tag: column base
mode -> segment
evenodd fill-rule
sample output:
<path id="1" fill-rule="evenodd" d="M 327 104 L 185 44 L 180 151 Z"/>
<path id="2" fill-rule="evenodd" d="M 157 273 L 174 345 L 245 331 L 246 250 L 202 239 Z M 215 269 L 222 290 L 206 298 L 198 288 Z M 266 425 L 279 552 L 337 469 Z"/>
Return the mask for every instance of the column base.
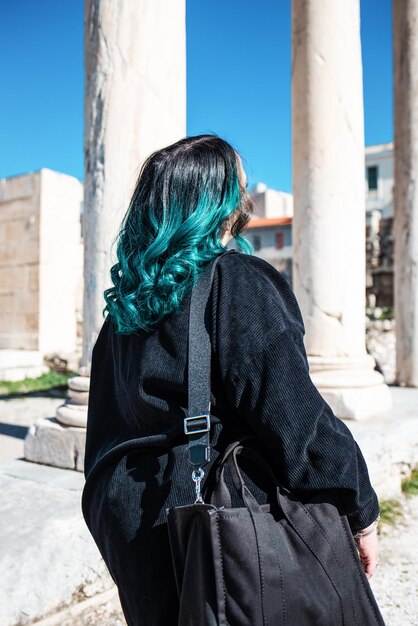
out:
<path id="1" fill-rule="evenodd" d="M 27 460 L 46 465 L 75 470 L 83 472 L 84 467 L 84 458 L 86 435 L 86 428 L 61 425 L 55 418 L 40 418 L 29 430 L 24 442 L 24 456 Z"/>
<path id="2" fill-rule="evenodd" d="M 55 418 L 41 418 L 30 428 L 24 442 L 24 455 L 27 460 L 47 465 L 80 471 L 84 471 L 84 462 L 89 388 L 90 378 L 85 376 L 76 376 L 68 380 L 68 395 L 64 404 L 57 408 Z"/>
<path id="3" fill-rule="evenodd" d="M 65 425 L 77 427 L 86 428 L 87 422 L 87 406 L 72 404 L 69 402 L 57 408 L 56 413 L 56 417 L 58 421 Z"/>
<path id="4" fill-rule="evenodd" d="M 89 388 L 90 378 L 86 376 L 76 376 L 68 380 L 68 396 L 64 405 L 59 406 L 56 412 L 56 417 L 58 421 L 67 426 L 82 427 L 86 428 L 87 422 Z"/>
<path id="5" fill-rule="evenodd" d="M 392 397 L 388 386 L 384 381 L 383 375 L 374 369 L 375 361 L 371 355 L 367 354 L 363 357 L 330 357 L 308 356 L 311 378 L 316 387 L 338 418 L 361 420 L 389 411 L 392 407 Z"/>

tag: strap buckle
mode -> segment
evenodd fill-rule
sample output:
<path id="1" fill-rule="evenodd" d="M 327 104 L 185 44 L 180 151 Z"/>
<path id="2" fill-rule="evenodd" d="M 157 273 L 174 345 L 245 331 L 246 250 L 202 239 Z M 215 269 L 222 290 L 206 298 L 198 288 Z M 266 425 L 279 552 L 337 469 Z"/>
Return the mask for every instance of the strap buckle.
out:
<path id="1" fill-rule="evenodd" d="M 201 415 L 191 416 L 184 418 L 184 431 L 186 435 L 193 435 L 205 433 L 210 431 L 210 414 L 203 414 Z M 205 420 L 203 424 L 202 425 L 202 420 Z"/>

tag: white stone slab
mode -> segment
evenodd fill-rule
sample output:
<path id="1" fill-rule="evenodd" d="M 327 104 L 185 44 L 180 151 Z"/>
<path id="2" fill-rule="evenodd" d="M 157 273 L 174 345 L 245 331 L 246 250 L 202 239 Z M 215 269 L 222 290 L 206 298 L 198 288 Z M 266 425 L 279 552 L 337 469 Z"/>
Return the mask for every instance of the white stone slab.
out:
<path id="1" fill-rule="evenodd" d="M 44 362 L 42 352 L 35 350 L 24 350 L 0 349 L 0 380 L 9 381 L 15 381 L 22 380 L 27 377 L 37 377 L 49 371 L 49 369 Z"/>
<path id="2" fill-rule="evenodd" d="M 40 366 L 44 364 L 42 352 L 35 350 L 22 350 L 4 349 L 0 349 L 0 369 L 8 367 L 8 368 L 30 366 Z"/>
<path id="3" fill-rule="evenodd" d="M 15 367 L 11 368 L 9 367 L 0 369 L 0 380 L 5 381 L 20 381 L 26 378 L 37 378 L 46 373 L 50 371 L 47 366 L 40 365 L 38 366 L 31 366 Z"/>

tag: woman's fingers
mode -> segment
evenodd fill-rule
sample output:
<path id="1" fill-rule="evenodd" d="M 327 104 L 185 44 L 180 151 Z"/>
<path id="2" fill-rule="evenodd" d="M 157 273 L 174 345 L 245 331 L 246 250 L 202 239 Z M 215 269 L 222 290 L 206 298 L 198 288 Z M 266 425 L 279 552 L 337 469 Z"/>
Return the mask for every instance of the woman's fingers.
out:
<path id="1" fill-rule="evenodd" d="M 375 532 L 366 537 L 358 539 L 356 539 L 356 543 L 362 565 L 367 578 L 370 579 L 374 573 L 378 564 L 379 547 L 377 533 Z"/>

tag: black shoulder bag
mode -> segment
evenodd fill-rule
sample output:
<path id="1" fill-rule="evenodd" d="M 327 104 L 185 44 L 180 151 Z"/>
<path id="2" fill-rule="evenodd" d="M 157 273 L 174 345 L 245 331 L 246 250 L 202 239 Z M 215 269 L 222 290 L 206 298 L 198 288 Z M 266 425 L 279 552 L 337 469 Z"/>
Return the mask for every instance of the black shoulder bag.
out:
<path id="1" fill-rule="evenodd" d="M 167 509 L 168 532 L 180 604 L 178 626 L 384 626 L 383 619 L 362 566 L 347 518 L 330 503 L 303 503 L 277 482 L 272 469 L 263 457 L 240 441 L 230 444 L 220 459 L 219 477 L 209 502 L 204 503 L 200 488 L 204 473 L 203 467 L 210 461 L 210 339 L 204 323 L 204 313 L 218 256 L 201 274 L 192 292 L 189 327 L 188 400 L 188 415 L 184 421 L 184 429 L 189 438 L 189 458 L 197 497 L 193 504 Z M 260 506 L 243 480 L 239 464 L 241 456 L 270 476 L 275 500 Z M 231 495 L 225 483 L 225 471 L 229 471 L 234 486 L 242 501 L 242 507 L 231 509 Z"/>

